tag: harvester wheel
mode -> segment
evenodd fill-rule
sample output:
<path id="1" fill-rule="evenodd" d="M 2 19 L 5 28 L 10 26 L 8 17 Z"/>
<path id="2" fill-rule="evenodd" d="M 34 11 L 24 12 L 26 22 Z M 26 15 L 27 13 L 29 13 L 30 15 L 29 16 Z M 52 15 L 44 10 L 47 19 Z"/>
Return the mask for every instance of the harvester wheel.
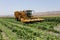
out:
<path id="1" fill-rule="evenodd" d="M 18 20 L 21 21 L 21 16 L 20 17 L 19 15 Z"/>
<path id="2" fill-rule="evenodd" d="M 17 17 L 16 19 L 18 21 L 19 21 Z"/>

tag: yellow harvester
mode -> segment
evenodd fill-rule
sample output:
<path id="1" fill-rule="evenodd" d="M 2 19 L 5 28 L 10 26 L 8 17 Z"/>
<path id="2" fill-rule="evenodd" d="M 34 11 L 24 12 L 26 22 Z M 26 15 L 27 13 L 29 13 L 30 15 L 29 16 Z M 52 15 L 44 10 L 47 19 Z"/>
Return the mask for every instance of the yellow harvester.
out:
<path id="1" fill-rule="evenodd" d="M 38 17 L 32 16 L 32 10 L 24 10 L 22 11 L 15 11 L 14 13 L 16 20 L 18 20 L 22 22 L 34 22 L 39 21 L 43 21 L 44 19 Z"/>

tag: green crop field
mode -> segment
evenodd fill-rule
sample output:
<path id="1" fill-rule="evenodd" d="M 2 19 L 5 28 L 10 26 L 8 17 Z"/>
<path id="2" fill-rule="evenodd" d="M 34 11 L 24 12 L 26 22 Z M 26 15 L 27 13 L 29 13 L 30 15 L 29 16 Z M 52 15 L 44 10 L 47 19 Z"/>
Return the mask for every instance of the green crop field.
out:
<path id="1" fill-rule="evenodd" d="M 60 40 L 60 29 L 59 31 L 60 27 L 60 17 L 42 17 L 46 20 L 41 22 L 27 23 L 23 23 L 19 21 L 17 21 L 13 18 L 0 18 L 0 40 Z"/>

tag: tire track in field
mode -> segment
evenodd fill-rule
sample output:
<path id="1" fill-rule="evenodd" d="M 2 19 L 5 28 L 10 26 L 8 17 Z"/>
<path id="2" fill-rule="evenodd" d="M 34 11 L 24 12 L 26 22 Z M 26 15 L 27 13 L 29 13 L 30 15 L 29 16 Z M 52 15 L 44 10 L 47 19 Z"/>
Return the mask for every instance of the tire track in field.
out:
<path id="1" fill-rule="evenodd" d="M 54 28 L 54 29 L 60 32 L 60 23 L 55 27 Z"/>
<path id="2" fill-rule="evenodd" d="M 1 33 L 2 35 L 3 40 L 9 40 L 9 37 L 3 32 Z"/>

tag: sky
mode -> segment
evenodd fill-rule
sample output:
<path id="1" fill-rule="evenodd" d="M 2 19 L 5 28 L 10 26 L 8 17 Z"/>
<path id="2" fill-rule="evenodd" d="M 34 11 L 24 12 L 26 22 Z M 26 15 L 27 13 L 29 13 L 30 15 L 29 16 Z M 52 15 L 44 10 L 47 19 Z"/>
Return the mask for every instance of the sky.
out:
<path id="1" fill-rule="evenodd" d="M 60 11 L 60 0 L 0 0 L 0 16 L 3 15 L 9 15 L 14 14 L 15 11 L 26 10 L 28 9 L 33 10 L 37 12 L 41 12 L 52 11 Z"/>

